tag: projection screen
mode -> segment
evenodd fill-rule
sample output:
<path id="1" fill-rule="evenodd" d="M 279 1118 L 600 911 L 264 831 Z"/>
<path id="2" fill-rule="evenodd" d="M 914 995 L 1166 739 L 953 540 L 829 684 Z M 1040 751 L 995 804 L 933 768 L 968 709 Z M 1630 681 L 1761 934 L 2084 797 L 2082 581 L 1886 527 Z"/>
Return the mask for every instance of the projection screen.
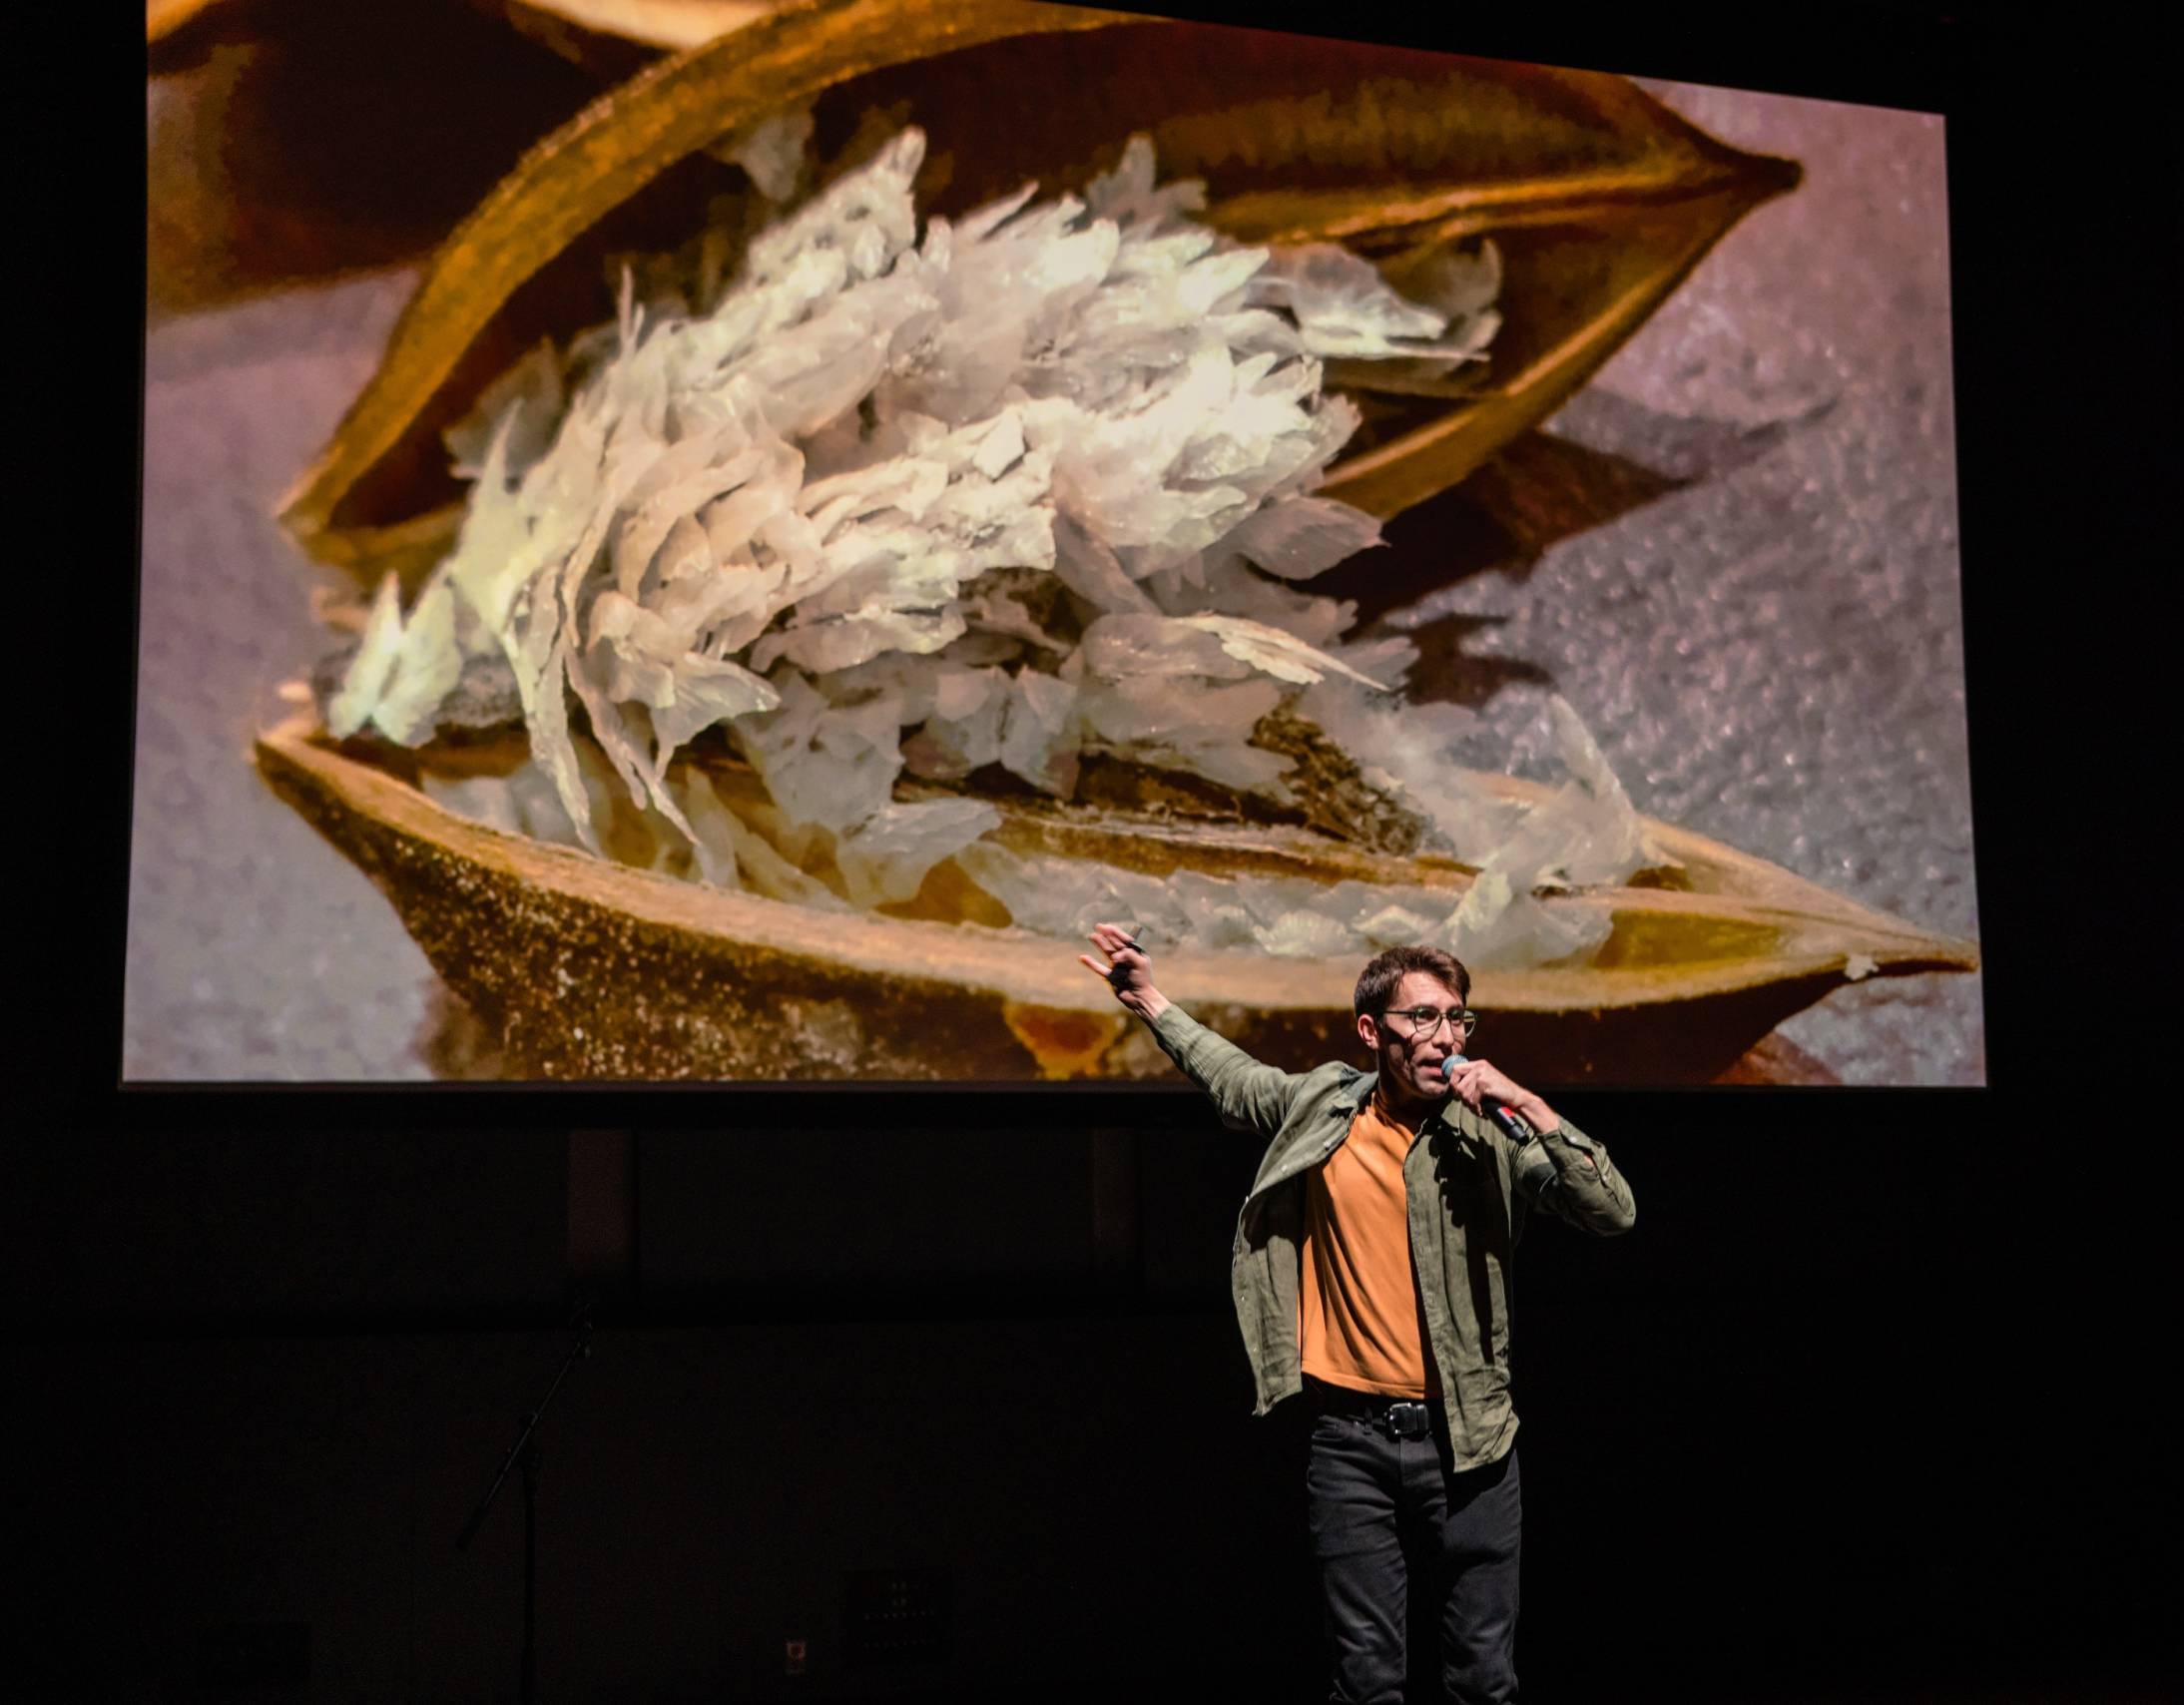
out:
<path id="1" fill-rule="evenodd" d="M 1355 1049 L 1350 990 L 1365 959 L 1397 940 L 1448 946 L 1472 969 L 1478 1053 L 1539 1084 L 1983 1082 L 1955 511 L 1942 120 L 1934 115 L 1055 6 L 830 0 L 814 5 L 389 10 L 377 31 L 300 6 L 227 29 L 204 7 L 152 51 L 138 713 L 124 1047 L 126 1081 L 386 1083 L 442 1079 L 1162 1081 L 1174 1068 L 1076 956 L 1094 920 L 1136 926 L 1168 994 L 1264 1059 L 1296 1070 Z"/>

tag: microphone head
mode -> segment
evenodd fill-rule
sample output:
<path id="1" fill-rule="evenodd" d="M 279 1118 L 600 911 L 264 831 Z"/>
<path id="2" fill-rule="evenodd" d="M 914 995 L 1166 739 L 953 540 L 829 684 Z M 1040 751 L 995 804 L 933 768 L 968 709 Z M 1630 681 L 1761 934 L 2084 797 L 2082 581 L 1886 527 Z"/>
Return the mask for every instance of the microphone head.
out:
<path id="1" fill-rule="evenodd" d="M 1444 1080 L 1452 1077 L 1453 1072 L 1456 1067 L 1468 1063 L 1467 1058 L 1462 1052 L 1458 1051 L 1445 1058 L 1442 1064 Z"/>

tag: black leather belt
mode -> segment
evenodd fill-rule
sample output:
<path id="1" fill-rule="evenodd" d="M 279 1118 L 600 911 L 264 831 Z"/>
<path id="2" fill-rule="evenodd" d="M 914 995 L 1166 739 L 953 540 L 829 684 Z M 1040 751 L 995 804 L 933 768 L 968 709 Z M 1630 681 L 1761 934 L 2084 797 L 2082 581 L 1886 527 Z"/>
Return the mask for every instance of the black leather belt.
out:
<path id="1" fill-rule="evenodd" d="M 1429 1435 L 1434 1410 L 1438 1405 L 1435 1401 L 1392 1400 L 1383 1395 L 1330 1385 L 1309 1379 L 1305 1389 L 1317 1413 L 1340 1414 L 1365 1421 L 1393 1438 L 1417 1438 Z"/>

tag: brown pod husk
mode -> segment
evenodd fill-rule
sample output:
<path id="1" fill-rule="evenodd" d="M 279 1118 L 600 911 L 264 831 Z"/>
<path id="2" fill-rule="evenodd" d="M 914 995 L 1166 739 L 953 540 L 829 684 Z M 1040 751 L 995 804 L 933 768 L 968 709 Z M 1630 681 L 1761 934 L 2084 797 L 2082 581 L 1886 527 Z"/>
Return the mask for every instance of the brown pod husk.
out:
<path id="1" fill-rule="evenodd" d="M 548 22 L 588 36 L 612 38 L 656 51 L 683 52 L 703 45 L 782 8 L 782 0 L 471 0 L 475 4 L 505 14 L 516 27 L 527 32 L 542 31 Z"/>
<path id="2" fill-rule="evenodd" d="M 660 54 L 689 51 L 782 9 L 785 0 L 467 0 L 474 9 L 501 18 L 517 32 L 604 82 L 622 82 Z"/>
<path id="3" fill-rule="evenodd" d="M 524 1070 L 555 1079 L 1021 1079 L 1163 1077 L 1173 1066 L 1063 942 L 1021 931 L 874 914 L 823 912 L 654 873 L 486 829 L 434 804 L 408 779 L 319 735 L 306 715 L 261 737 L 257 760 L 269 783 L 381 887 L 434 967 Z M 1546 902 L 1610 914 L 1612 933 L 1585 965 L 1478 973 L 1471 999 L 1491 1016 L 1490 1058 L 1539 1083 L 1705 1081 L 1724 1070 L 1779 1022 L 1853 976 L 1974 967 L 1973 946 L 1916 929 L 1721 844 L 1646 819 L 1645 832 L 1676 867 L 1672 885 L 1577 891 Z M 1256 951 L 1180 949 L 1159 954 L 1159 981 L 1170 996 L 1265 1061 L 1301 1070 L 1356 1046 L 1350 1003 L 1357 964 L 1272 957 Z M 1228 829 L 1042 810 L 1007 813 L 999 839 L 1021 851 L 1099 856 L 1127 867 L 1356 877 L 1361 856 L 1309 831 L 1262 826 Z M 1378 881 L 1460 889 L 1471 873 L 1443 859 L 1372 857 Z M 1539 798 L 1546 790 L 1503 777 L 1470 778 L 1514 798 Z"/>
<path id="4" fill-rule="evenodd" d="M 174 34 L 212 6 L 219 4 L 221 0 L 147 0 L 147 46 L 155 45 Z"/>

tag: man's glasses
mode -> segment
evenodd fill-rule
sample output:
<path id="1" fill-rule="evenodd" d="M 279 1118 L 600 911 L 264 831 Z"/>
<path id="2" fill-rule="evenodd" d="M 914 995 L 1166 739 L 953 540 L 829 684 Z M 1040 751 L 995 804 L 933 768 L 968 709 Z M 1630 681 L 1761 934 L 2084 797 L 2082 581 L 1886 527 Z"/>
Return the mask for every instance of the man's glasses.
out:
<path id="1" fill-rule="evenodd" d="M 1434 1034 L 1444 1021 L 1449 1023 L 1457 1036 L 1468 1036 L 1477 1026 L 1477 1014 L 1467 1009 L 1438 1009 L 1428 1005 L 1413 1008 L 1385 1011 L 1381 1016 L 1390 1022 L 1397 1035 L 1407 1040 Z"/>

